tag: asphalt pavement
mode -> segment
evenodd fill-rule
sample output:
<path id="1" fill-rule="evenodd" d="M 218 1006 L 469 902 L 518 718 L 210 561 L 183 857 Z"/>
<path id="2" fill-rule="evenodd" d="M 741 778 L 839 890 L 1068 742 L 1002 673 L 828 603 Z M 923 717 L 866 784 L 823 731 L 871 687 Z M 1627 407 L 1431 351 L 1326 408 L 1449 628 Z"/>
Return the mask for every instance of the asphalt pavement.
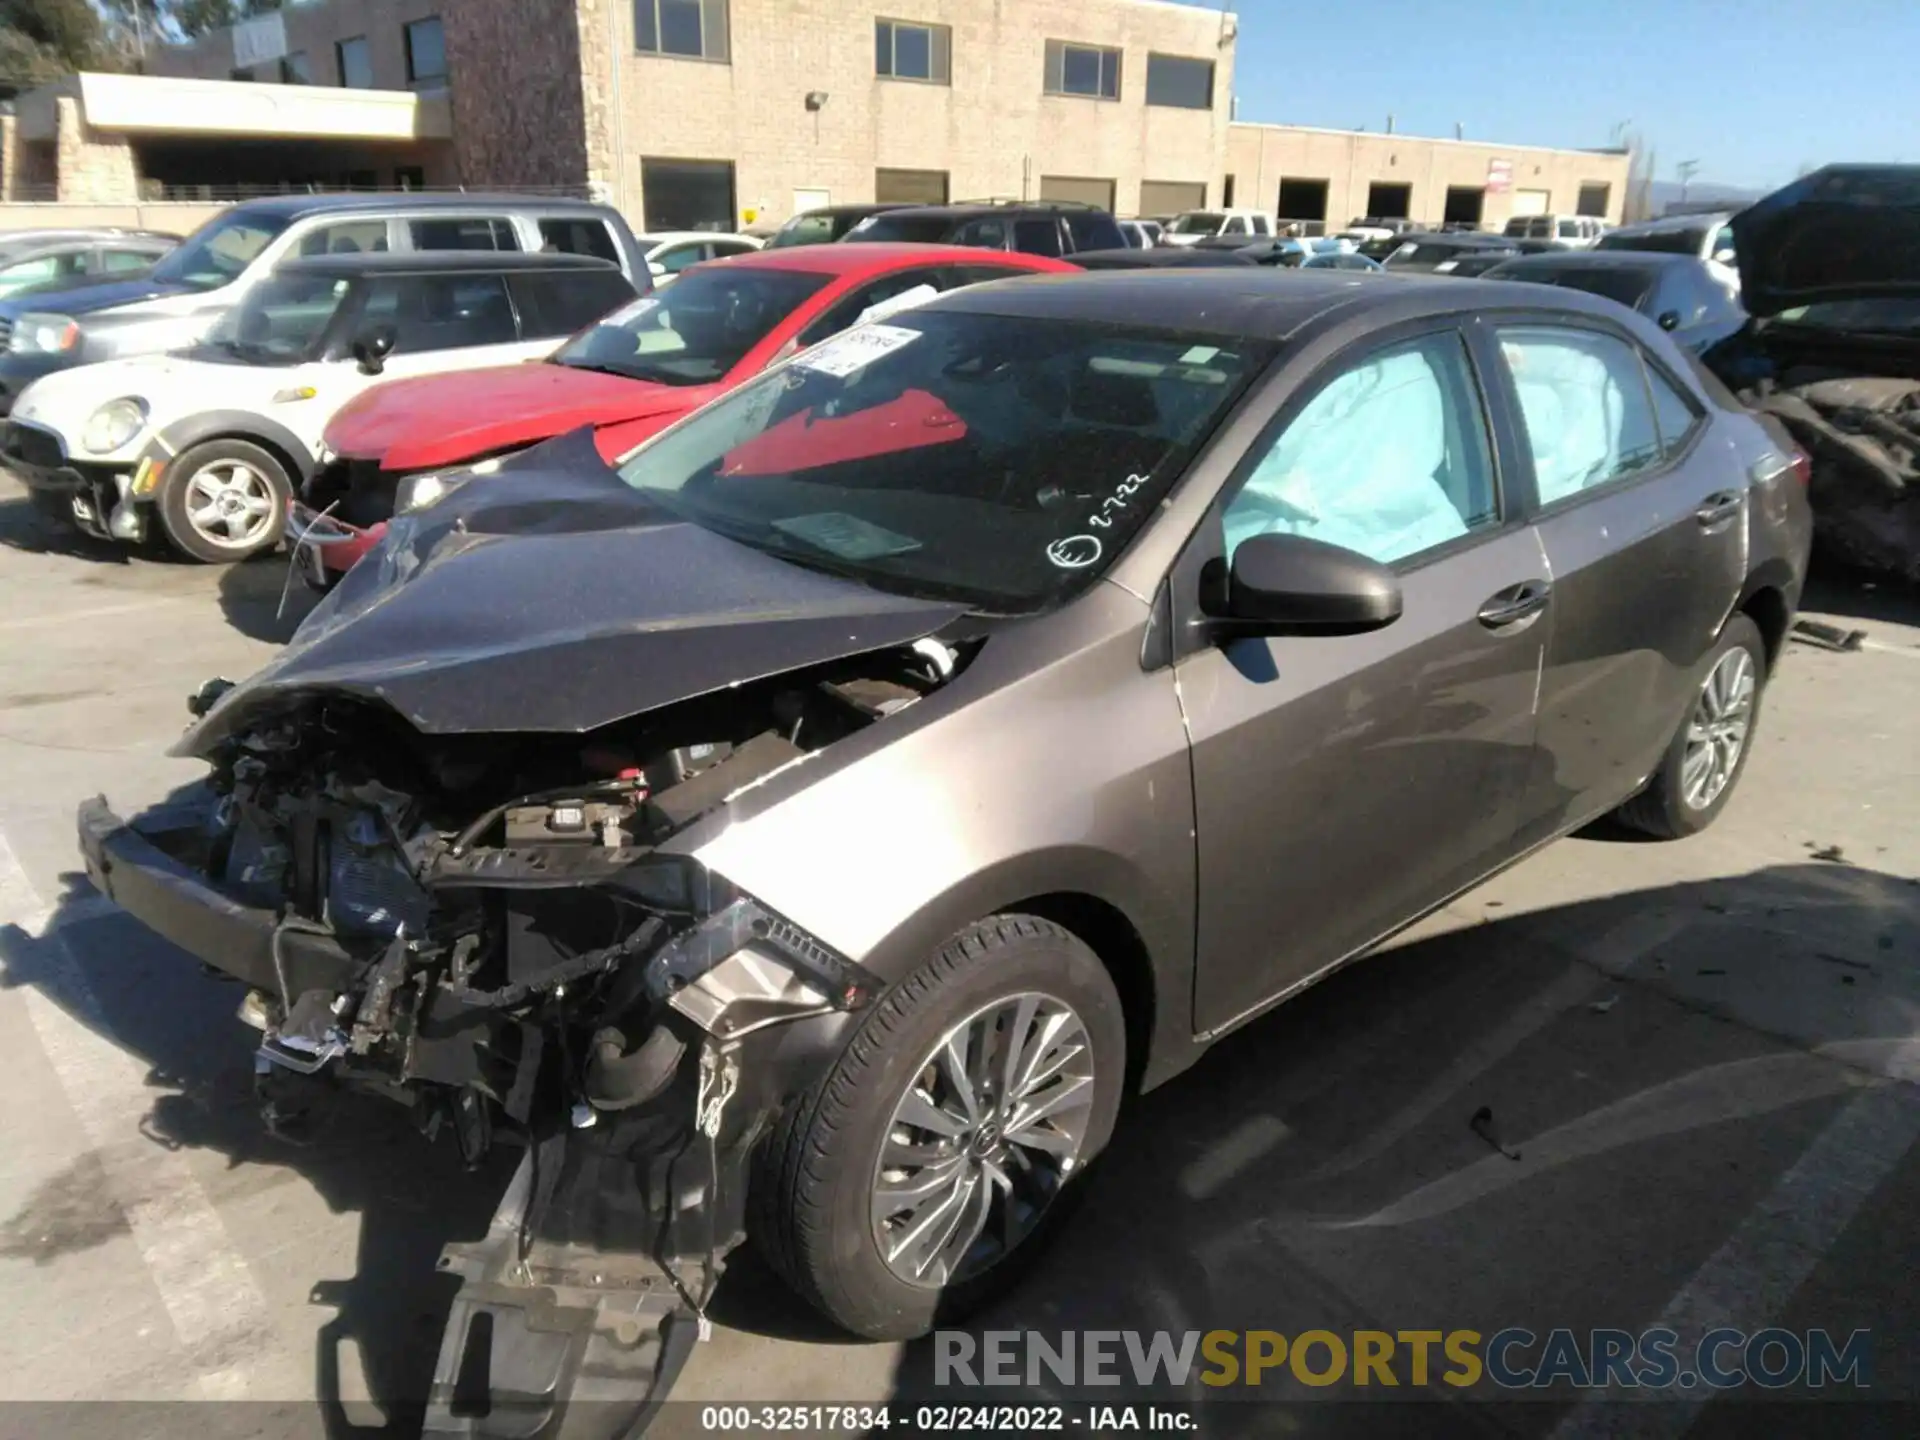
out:
<path id="1" fill-rule="evenodd" d="M 1743 786 L 1714 830 L 1674 845 L 1597 832 L 1558 843 L 1218 1047 L 1190 1073 L 1134 1104 L 1086 1207 L 1035 1276 L 972 1330 L 1496 1330 L 1725 1324 L 1872 1332 L 1872 1393 L 1751 1392 L 1648 1408 L 1558 1391 L 1530 1402 L 1430 1385 L 1390 1394 L 1341 1388 L 1216 1396 L 1202 1429 L 1224 1434 L 1911 1434 L 1914 1412 L 1871 1402 L 1920 1400 L 1920 1203 L 1920 601 L 1835 580 L 1809 606 L 1868 638 L 1847 654 L 1794 645 L 1772 688 Z M 164 754 L 185 723 L 184 697 L 210 675 L 242 676 L 270 657 L 308 604 L 273 560 L 220 571 L 59 536 L 34 517 L 14 483 L 0 476 L 0 1241 L 0 1402 L 246 1400 L 247 1434 L 408 1434 L 434 1358 L 450 1286 L 433 1268 L 442 1245 L 482 1233 L 507 1169 L 471 1174 L 378 1101 L 349 1101 L 310 1147 L 291 1147 L 262 1132 L 250 1102 L 251 1034 L 232 1014 L 237 994 L 94 895 L 77 869 L 72 816 L 80 799 L 104 791 L 124 813 L 160 799 L 198 768 Z M 932 1394 L 931 1347 L 860 1344 L 828 1331 L 748 1251 L 736 1258 L 677 1399 L 842 1402 Z M 74 1412 L 0 1404 L 0 1435 L 67 1423 Z M 206 1435 L 206 1407 L 178 1406 L 138 1428 Z"/>

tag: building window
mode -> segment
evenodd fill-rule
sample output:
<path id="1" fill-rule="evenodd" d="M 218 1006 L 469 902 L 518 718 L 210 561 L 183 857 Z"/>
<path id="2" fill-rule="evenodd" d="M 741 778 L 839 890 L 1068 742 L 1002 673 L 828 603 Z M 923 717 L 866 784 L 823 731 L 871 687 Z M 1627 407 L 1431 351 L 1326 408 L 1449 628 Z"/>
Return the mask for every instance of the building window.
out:
<path id="1" fill-rule="evenodd" d="M 408 23 L 404 28 L 408 80 L 410 84 L 443 83 L 447 76 L 442 22 L 437 16 Z"/>
<path id="2" fill-rule="evenodd" d="M 1079 45 L 1048 39 L 1045 50 L 1046 62 L 1045 92 L 1049 94 L 1077 96 L 1113 100 L 1119 99 L 1121 50 Z"/>
<path id="3" fill-rule="evenodd" d="M 635 0 L 636 48 L 641 52 L 726 62 L 730 57 L 727 0 Z"/>
<path id="4" fill-rule="evenodd" d="M 1223 207 L 1231 207 L 1235 204 L 1236 178 L 1234 174 L 1229 173 L 1224 177 L 1221 202 Z"/>
<path id="5" fill-rule="evenodd" d="M 1148 58 L 1145 100 L 1148 105 L 1209 110 L 1213 102 L 1214 65 L 1212 61 L 1151 53 Z"/>
<path id="6" fill-rule="evenodd" d="M 1282 177 L 1279 185 L 1276 212 L 1279 220 L 1326 221 L 1328 213 L 1329 181 L 1324 179 Z"/>
<path id="7" fill-rule="evenodd" d="M 394 175 L 396 188 L 403 191 L 414 191 L 424 189 L 425 185 L 424 168 L 416 166 L 400 166 L 395 168 Z"/>
<path id="8" fill-rule="evenodd" d="M 642 176 L 644 224 L 648 230 L 689 230 L 727 232 L 738 226 L 733 163 L 726 161 L 699 161 L 642 157 Z"/>
<path id="9" fill-rule="evenodd" d="M 925 25 L 879 19 L 875 23 L 876 47 L 876 75 L 886 78 L 921 81 L 944 84 L 950 83 L 950 28 L 942 25 Z"/>
<path id="10" fill-rule="evenodd" d="M 336 42 L 336 57 L 341 86 L 348 88 L 373 88 L 374 82 L 368 40 L 364 36 L 349 38 Z"/>
<path id="11" fill-rule="evenodd" d="M 255 78 L 254 73 L 250 67 L 236 67 L 229 70 L 229 80 L 236 82 L 252 82 Z"/>
<path id="12" fill-rule="evenodd" d="M 312 84 L 311 66 L 306 52 L 293 52 L 281 58 L 278 62 L 279 79 L 282 84 Z"/>
<path id="13" fill-rule="evenodd" d="M 1610 194 L 1610 185 L 1604 182 L 1584 182 L 1579 186 L 1576 213 L 1582 216 L 1606 218 Z"/>

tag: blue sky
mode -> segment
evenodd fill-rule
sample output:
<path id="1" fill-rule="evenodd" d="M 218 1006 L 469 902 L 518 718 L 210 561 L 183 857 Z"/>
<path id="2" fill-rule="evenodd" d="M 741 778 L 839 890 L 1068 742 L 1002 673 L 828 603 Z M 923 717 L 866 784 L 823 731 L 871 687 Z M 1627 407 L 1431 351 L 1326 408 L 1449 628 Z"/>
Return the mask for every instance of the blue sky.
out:
<path id="1" fill-rule="evenodd" d="M 1765 188 L 1792 178 L 1803 165 L 1839 160 L 1920 160 L 1920 106 L 1914 99 L 1914 66 L 1920 55 L 1920 0 L 1460 0 L 1226 0 L 1241 18 L 1234 87 L 1242 120 L 1379 130 L 1391 111 L 1401 133 L 1449 136 L 1460 121 L 1468 138 L 1574 147 L 1606 145 L 1625 120 L 1657 156 L 1658 179 L 1671 180 L 1676 161 L 1698 160 L 1696 180 Z M 1203 8 L 1220 9 L 1219 0 L 1189 0 Z"/>

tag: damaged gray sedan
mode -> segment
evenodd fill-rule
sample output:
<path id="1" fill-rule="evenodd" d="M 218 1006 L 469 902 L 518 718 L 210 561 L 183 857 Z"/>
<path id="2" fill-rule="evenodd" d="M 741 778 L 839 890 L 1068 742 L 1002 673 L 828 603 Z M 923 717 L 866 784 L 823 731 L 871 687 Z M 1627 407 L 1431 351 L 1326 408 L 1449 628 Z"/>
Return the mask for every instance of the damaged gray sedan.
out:
<path id="1" fill-rule="evenodd" d="M 581 435 L 532 451 L 400 518 L 261 674 L 203 690 L 180 750 L 211 767 L 197 802 L 125 824 L 96 800 L 79 817 L 93 882 L 161 934 L 243 984 L 269 1123 L 293 1128 L 329 1086 L 386 1094 L 474 1160 L 503 1141 L 527 1151 L 487 1240 L 449 1248 L 444 1267 L 462 1276 L 427 1416 L 430 1431 L 522 1435 L 625 1427 L 673 1379 L 732 1250 L 748 1236 L 803 1297 L 854 1334 L 907 1338 L 964 1313 L 1020 1273 L 1083 1190 L 1127 1093 L 1173 1077 L 1218 1039 L 1529 850 L 1611 811 L 1655 835 L 1691 834 L 1728 803 L 1799 593 L 1810 525 L 1795 455 L 1765 423 L 1716 401 L 1657 327 L 1584 294 L 1449 279 L 1363 287 L 1336 275 L 1201 270 L 1060 277 L 972 287 L 826 341 L 674 426 L 608 471 Z"/>

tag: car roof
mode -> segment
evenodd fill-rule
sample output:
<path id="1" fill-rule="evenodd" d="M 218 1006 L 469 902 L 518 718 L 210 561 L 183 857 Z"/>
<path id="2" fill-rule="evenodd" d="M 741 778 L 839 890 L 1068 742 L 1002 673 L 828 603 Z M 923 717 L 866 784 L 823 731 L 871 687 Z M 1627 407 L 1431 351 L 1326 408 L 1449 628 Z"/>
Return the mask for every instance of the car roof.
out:
<path id="1" fill-rule="evenodd" d="M 297 257 L 284 260 L 275 268 L 277 274 L 354 276 L 367 275 L 618 271 L 616 264 L 597 257 L 545 252 L 471 251 L 364 251 Z"/>
<path id="2" fill-rule="evenodd" d="M 1619 306 L 1585 292 L 1527 284 L 1434 276 L 1408 276 L 1391 281 L 1330 269 L 1309 270 L 1230 266 L 1163 269 L 1120 269 L 1031 277 L 1012 284 L 994 281 L 953 290 L 927 302 L 919 311 L 953 310 L 1024 318 L 1125 324 L 1172 332 L 1287 341 L 1311 324 L 1338 312 L 1344 320 L 1373 311 L 1391 312 L 1382 322 L 1419 316 L 1470 313 L 1480 309 L 1562 310 L 1617 321 Z"/>
<path id="3" fill-rule="evenodd" d="M 1714 211 L 1682 214 L 1615 227 L 1608 231 L 1609 236 L 1628 236 L 1665 233 L 1717 227 L 1729 223 L 1736 211 Z"/>
<path id="4" fill-rule="evenodd" d="M 1511 248 L 1511 237 L 1475 231 L 1408 231 L 1395 237 L 1405 243 L 1452 245 L 1464 248 Z"/>
<path id="5" fill-rule="evenodd" d="M 901 206 L 889 212 L 897 218 L 945 218 L 956 222 L 976 218 L 1029 212 L 1051 214 L 1074 212 L 1102 214 L 1108 213 L 1098 208 L 1068 201 L 1014 201 L 1010 202 L 963 202 L 941 205 Z"/>
<path id="6" fill-rule="evenodd" d="M 918 208 L 911 202 L 860 202 L 814 207 L 797 213 L 794 218 L 805 216 L 818 216 L 835 217 L 851 215 L 864 215 L 904 209 Z"/>
<path id="7" fill-rule="evenodd" d="M 916 264 L 953 263 L 1024 268 L 1026 262 L 1039 258 L 1012 252 L 953 245 L 900 242 L 865 242 L 857 244 L 823 244 L 764 249 L 705 263 L 709 265 L 749 266 L 841 275 L 875 272 Z"/>
<path id="8" fill-rule="evenodd" d="M 305 194 L 257 198 L 237 203 L 225 213 L 290 221 L 314 214 L 434 210 L 519 209 L 601 216 L 609 213 L 608 207 L 578 199 L 499 192 L 434 192 L 396 191 L 349 194 Z"/>
<path id="9" fill-rule="evenodd" d="M 1617 250 L 1569 250 L 1517 256 L 1506 263 L 1517 273 L 1552 270 L 1637 270 L 1648 271 L 1685 266 L 1699 267 L 1704 263 L 1692 255 L 1653 251 Z"/>

